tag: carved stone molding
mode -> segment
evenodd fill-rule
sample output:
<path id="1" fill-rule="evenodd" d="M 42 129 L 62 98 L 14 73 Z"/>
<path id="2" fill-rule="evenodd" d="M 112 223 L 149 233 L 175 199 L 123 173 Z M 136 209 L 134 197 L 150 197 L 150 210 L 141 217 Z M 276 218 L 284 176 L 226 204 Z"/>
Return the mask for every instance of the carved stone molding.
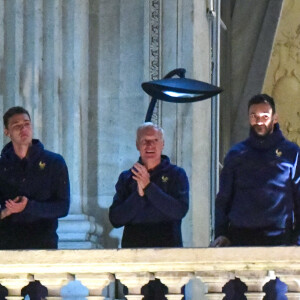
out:
<path id="1" fill-rule="evenodd" d="M 156 80 L 160 78 L 160 49 L 161 41 L 160 43 L 161 37 L 161 0 L 151 0 L 149 3 L 149 19 L 150 23 L 149 32 L 149 75 L 150 80 Z M 155 123 L 159 123 L 160 119 L 159 115 L 160 109 L 160 102 L 158 101 L 154 110 L 152 117 L 152 121 Z"/>

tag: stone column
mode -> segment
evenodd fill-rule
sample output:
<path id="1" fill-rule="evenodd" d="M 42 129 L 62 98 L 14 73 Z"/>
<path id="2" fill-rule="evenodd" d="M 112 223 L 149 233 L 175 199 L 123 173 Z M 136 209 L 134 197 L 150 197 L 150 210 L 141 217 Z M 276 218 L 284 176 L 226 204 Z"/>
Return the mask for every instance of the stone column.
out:
<path id="1" fill-rule="evenodd" d="M 89 92 L 89 33 L 89 12 L 88 1 L 65 1 L 60 3 L 61 7 L 62 21 L 61 28 L 62 34 L 61 57 L 62 63 L 60 83 L 61 103 L 60 113 L 61 115 L 60 123 L 61 141 L 62 152 L 68 165 L 70 177 L 71 189 L 71 204 L 69 216 L 60 220 L 59 230 L 60 238 L 59 248 L 69 249 L 74 248 L 84 249 L 101 247 L 99 238 L 102 233 L 102 227 L 96 222 L 95 218 L 86 215 L 84 209 L 85 204 L 84 197 L 84 183 L 89 181 L 90 175 L 86 167 L 86 159 L 89 155 L 86 150 L 87 138 L 85 130 L 87 125 L 87 104 Z M 56 18 L 56 23 L 60 21 Z"/>

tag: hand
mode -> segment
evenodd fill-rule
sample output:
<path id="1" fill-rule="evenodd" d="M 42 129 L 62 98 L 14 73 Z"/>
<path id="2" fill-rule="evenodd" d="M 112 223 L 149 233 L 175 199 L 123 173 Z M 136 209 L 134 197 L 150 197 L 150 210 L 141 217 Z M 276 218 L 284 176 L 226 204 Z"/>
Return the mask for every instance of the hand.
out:
<path id="1" fill-rule="evenodd" d="M 229 239 L 227 237 L 223 236 L 220 236 L 214 240 L 210 245 L 212 247 L 226 247 L 231 245 L 231 243 Z"/>
<path id="2" fill-rule="evenodd" d="M 9 214 L 18 213 L 22 212 L 25 208 L 28 202 L 28 198 L 24 196 L 19 196 L 12 200 L 10 199 L 5 202 L 6 209 L 11 213 Z"/>
<path id="3" fill-rule="evenodd" d="M 9 216 L 10 214 L 11 216 L 11 212 L 6 208 L 2 210 L 1 211 L 1 219 L 3 219 Z"/>
<path id="4" fill-rule="evenodd" d="M 135 163 L 132 169 L 131 170 L 134 175 L 132 178 L 137 181 L 138 188 L 138 192 L 140 196 L 144 196 L 144 190 L 148 185 L 150 182 L 150 175 L 148 171 L 145 166 L 144 166 L 139 163 Z"/>

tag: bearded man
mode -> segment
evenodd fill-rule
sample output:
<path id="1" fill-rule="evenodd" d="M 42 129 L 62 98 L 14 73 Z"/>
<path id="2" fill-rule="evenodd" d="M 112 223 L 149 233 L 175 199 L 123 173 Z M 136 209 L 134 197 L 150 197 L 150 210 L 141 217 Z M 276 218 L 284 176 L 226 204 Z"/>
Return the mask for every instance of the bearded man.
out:
<path id="1" fill-rule="evenodd" d="M 248 113 L 250 128 L 250 134 L 249 138 L 232 147 L 226 156 L 220 178 L 220 186 L 215 205 L 215 239 L 211 245 L 215 247 L 230 246 L 265 246 L 300 245 L 300 239 L 300 151 L 300 147 L 284 138 L 279 126 L 273 98 L 265 94 L 259 94 L 250 99 L 248 106 Z M 277 278 L 274 286 L 275 294 L 267 291 L 267 296 L 263 299 L 287 299 L 284 295 L 284 288 L 279 287 L 280 283 Z M 240 296 L 232 296 L 225 299 L 245 299 Z"/>

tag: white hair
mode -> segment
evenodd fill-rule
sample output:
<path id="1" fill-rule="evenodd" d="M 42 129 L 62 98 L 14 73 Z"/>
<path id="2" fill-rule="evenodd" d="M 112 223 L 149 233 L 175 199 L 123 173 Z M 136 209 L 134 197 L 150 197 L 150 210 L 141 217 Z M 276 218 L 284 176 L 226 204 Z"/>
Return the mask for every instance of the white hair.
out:
<path id="1" fill-rule="evenodd" d="M 142 124 L 137 128 L 136 137 L 137 142 L 140 136 L 141 132 L 142 131 L 146 129 L 151 128 L 157 130 L 161 135 L 163 141 L 164 139 L 164 130 L 162 128 L 155 124 L 151 122 L 146 122 Z"/>

